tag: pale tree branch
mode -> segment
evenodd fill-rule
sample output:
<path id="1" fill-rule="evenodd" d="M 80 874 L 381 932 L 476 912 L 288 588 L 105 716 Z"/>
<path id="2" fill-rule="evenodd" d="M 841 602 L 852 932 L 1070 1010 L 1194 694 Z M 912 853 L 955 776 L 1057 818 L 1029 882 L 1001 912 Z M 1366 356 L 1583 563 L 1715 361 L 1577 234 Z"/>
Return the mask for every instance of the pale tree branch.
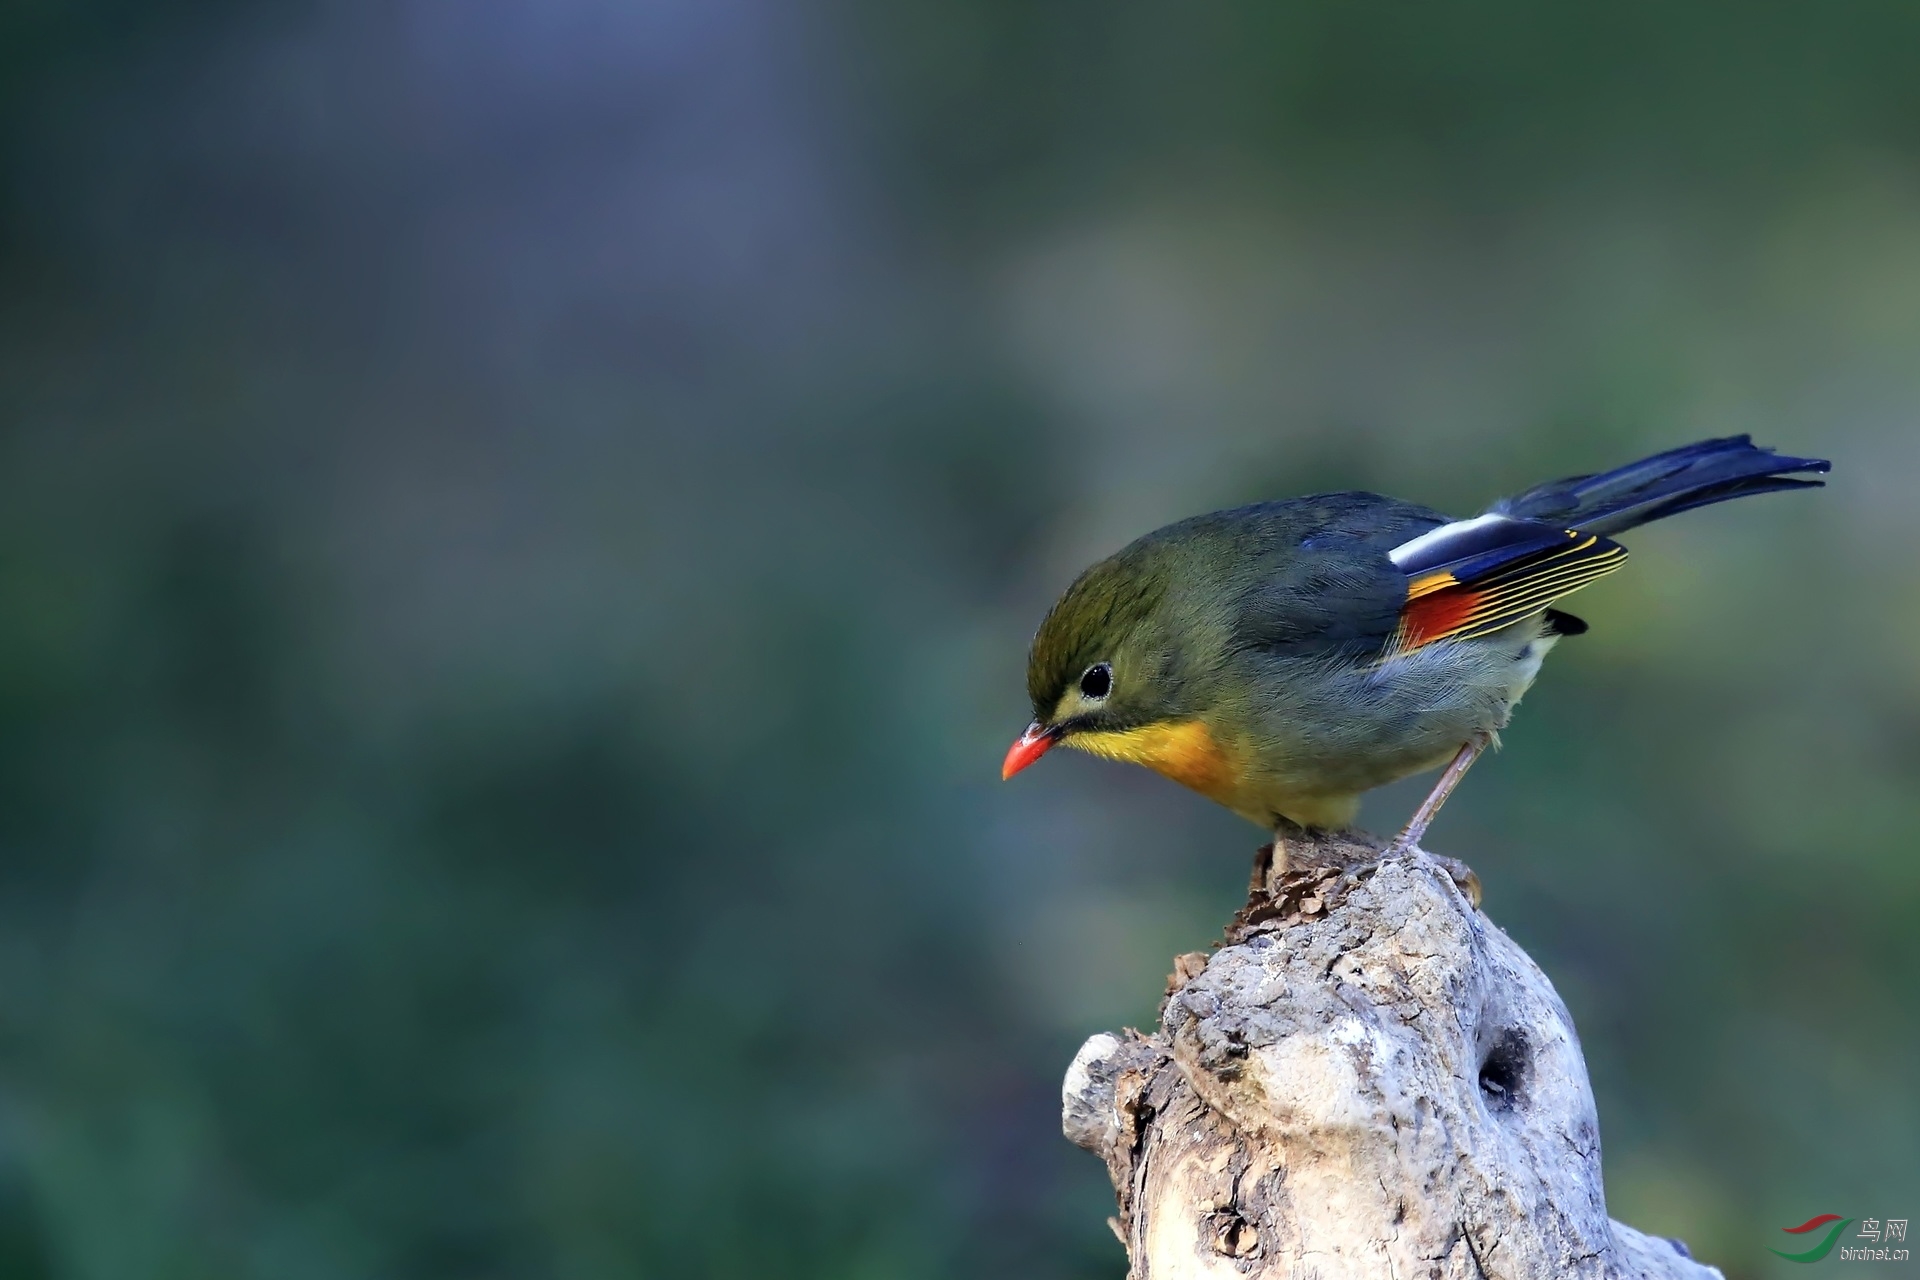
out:
<path id="1" fill-rule="evenodd" d="M 1710 1280 L 1721 1273 L 1691 1260 L 1678 1242 L 1647 1236 L 1606 1216 L 1595 1105 L 1572 1021 L 1549 981 L 1531 959 L 1476 908 L 1477 885 L 1463 866 L 1416 851 L 1393 857 L 1353 838 L 1298 835 L 1257 866 L 1250 898 L 1215 952 L 1179 958 L 1156 1034 L 1095 1035 L 1078 1053 L 1065 1079 L 1065 1134 L 1106 1161 L 1119 1201 L 1115 1229 L 1129 1252 L 1131 1280 L 1201 1277 L 1313 1277 L 1317 1280 L 1547 1280 L 1562 1277 Z"/>

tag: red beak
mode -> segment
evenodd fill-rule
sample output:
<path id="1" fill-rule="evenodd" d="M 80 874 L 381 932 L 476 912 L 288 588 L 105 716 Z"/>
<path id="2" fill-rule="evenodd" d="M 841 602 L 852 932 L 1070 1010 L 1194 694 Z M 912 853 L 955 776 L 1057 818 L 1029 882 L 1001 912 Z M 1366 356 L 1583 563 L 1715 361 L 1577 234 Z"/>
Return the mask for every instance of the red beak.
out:
<path id="1" fill-rule="evenodd" d="M 1005 758 L 1002 770 L 1003 781 L 1036 762 L 1057 740 L 1056 731 L 1036 721 L 1030 725 L 1013 744 Z"/>

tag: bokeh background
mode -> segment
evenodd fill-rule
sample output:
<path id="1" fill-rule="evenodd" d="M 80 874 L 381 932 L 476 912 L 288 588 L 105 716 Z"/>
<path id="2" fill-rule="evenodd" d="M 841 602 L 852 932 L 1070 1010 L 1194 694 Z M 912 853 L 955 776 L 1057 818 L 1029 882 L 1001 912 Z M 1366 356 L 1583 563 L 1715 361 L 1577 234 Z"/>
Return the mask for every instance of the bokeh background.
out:
<path id="1" fill-rule="evenodd" d="M 1002 786 L 999 756 L 1024 721 L 1023 647 L 1047 602 L 1083 564 L 1169 518 L 1262 497 L 1366 486 L 1467 513 L 1497 494 L 1715 433 L 1834 459 L 1832 488 L 1714 509 L 1635 535 L 1633 566 L 1578 598 L 1593 634 L 1568 645 L 1429 841 L 1480 870 L 1490 911 L 1552 974 L 1581 1028 L 1599 1102 L 1612 1212 L 1749 1278 L 1791 1273 L 1762 1249 L 1810 1215 L 1920 1217 L 1920 75 L 1920 9 L 1902 3 L 1628 0 L 1606 5 L 927 0 L 36 0 L 0 8 L 0 1265 L 7 1278 L 1119 1277 L 1104 1171 L 1057 1135 L 1057 1080 L 1086 1034 L 1151 1020 L 1171 955 L 1206 945 L 1239 899 L 1258 832 L 1146 773 L 1060 756 Z M 1382 831 L 1412 808 L 1404 785 L 1367 810 Z"/>

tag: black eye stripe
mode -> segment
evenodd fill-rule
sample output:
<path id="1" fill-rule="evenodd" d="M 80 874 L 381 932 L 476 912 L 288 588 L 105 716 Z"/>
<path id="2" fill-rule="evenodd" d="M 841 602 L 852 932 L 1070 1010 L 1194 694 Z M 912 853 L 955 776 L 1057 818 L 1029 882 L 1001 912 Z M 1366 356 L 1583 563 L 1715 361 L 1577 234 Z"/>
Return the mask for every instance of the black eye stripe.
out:
<path id="1" fill-rule="evenodd" d="M 1094 700 L 1104 699 L 1110 694 L 1112 683 L 1112 674 L 1110 664 L 1103 662 L 1089 667 L 1083 674 L 1079 683 L 1080 691 L 1084 697 Z"/>

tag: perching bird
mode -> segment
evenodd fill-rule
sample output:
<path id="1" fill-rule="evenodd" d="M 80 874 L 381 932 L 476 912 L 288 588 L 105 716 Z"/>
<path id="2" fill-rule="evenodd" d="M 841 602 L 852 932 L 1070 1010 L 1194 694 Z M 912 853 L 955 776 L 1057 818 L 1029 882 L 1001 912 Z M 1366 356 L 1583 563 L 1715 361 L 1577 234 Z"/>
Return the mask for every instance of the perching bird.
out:
<path id="1" fill-rule="evenodd" d="M 1353 821 L 1362 792 L 1452 762 L 1396 845 L 1414 846 L 1464 771 L 1503 726 L 1557 640 L 1587 630 L 1582 620 L 1548 606 L 1621 565 L 1627 554 L 1612 535 L 1678 512 L 1746 495 L 1821 485 L 1795 476 L 1828 471 L 1828 461 L 1779 456 L 1742 436 L 1692 443 L 1607 472 L 1548 483 L 1496 503 L 1486 514 L 1458 521 L 1418 505 L 1365 492 L 1344 492 L 1262 503 L 1190 518 L 1150 533 L 1085 571 L 1051 608 L 1032 642 L 1026 680 L 1035 718 L 1004 758 L 1003 777 L 1012 777 L 1058 743 L 1153 769 L 1263 826 L 1345 827 Z"/>

